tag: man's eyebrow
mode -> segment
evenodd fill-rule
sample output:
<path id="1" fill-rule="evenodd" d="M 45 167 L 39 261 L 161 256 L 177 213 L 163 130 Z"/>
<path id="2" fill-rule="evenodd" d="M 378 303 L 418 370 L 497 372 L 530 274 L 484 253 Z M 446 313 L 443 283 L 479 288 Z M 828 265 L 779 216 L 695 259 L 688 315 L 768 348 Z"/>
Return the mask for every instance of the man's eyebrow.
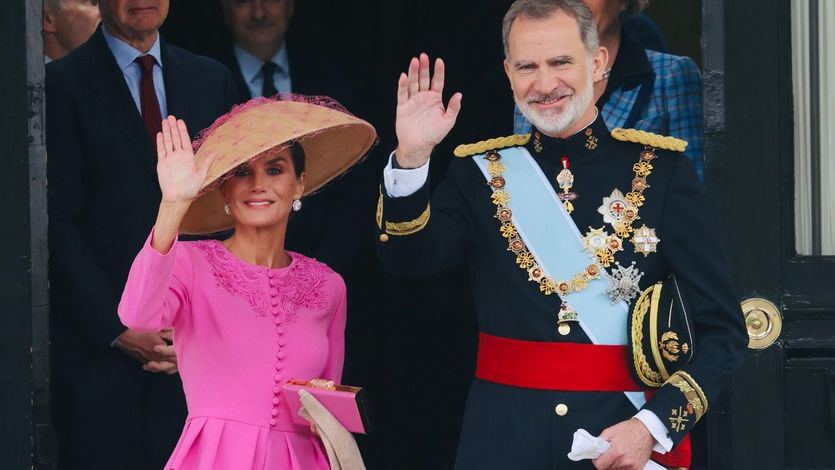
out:
<path id="1" fill-rule="evenodd" d="M 534 65 L 536 64 L 532 61 L 528 60 L 518 60 L 513 62 L 514 67 L 518 67 L 528 65 Z"/>
<path id="2" fill-rule="evenodd" d="M 561 55 L 559 56 L 553 57 L 548 60 L 549 63 L 556 62 L 570 62 L 574 60 L 573 56 L 567 55 Z"/>

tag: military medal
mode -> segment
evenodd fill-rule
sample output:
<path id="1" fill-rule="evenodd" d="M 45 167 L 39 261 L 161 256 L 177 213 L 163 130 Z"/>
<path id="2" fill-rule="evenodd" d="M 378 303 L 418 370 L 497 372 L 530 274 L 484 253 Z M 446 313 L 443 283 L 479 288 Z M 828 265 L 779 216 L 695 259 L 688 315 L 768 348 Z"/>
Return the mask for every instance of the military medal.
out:
<path id="1" fill-rule="evenodd" d="M 625 217 L 625 211 L 632 205 L 628 203 L 620 190 L 614 189 L 610 196 L 603 198 L 602 205 L 598 208 L 598 212 L 602 215 L 605 223 L 612 225 L 619 223 Z"/>
<path id="2" fill-rule="evenodd" d="M 578 198 L 577 194 L 571 190 L 574 183 L 574 176 L 569 167 L 569 160 L 567 156 L 563 156 L 561 160 L 563 168 L 557 176 L 556 179 L 559 186 L 563 192 L 558 195 L 564 206 L 569 214 L 573 212 L 574 208 L 572 202 Z"/>
<path id="3" fill-rule="evenodd" d="M 636 297 L 640 292 L 639 283 L 643 275 L 635 266 L 634 260 L 629 267 L 625 267 L 616 262 L 616 268 L 613 269 L 609 280 L 609 286 L 606 291 L 613 303 L 623 300 L 627 303 Z"/>
<path id="4" fill-rule="evenodd" d="M 567 335 L 570 331 L 570 324 L 579 322 L 578 314 L 567 302 L 563 300 L 560 306 L 557 316 L 558 326 L 558 330 L 561 335 Z"/>
<path id="5" fill-rule="evenodd" d="M 596 261 L 591 263 L 570 278 L 560 280 L 549 277 L 522 239 L 513 221 L 513 213 L 509 205 L 511 196 L 507 189 L 503 174 L 506 168 L 501 161 L 501 155 L 494 151 L 486 153 L 484 157 L 487 161 L 486 169 L 490 177 L 488 184 L 492 188 L 491 201 L 496 207 L 495 217 L 500 222 L 499 231 L 502 237 L 507 240 L 507 250 L 514 253 L 517 266 L 527 272 L 529 281 L 536 283 L 544 295 L 558 294 L 562 300 L 557 319 L 559 325 L 558 329 L 561 335 L 567 335 L 570 331 L 570 323 L 578 322 L 578 313 L 564 300 L 568 294 L 584 290 L 592 280 L 599 279 L 605 271 Z M 557 177 L 564 194 L 574 195 L 570 190 L 573 184 L 573 176 L 568 169 L 568 157 L 563 157 L 564 171 Z M 605 249 L 620 251 L 621 241 L 605 233 L 600 241 Z M 596 239 L 592 243 L 599 243 Z"/>
<path id="6" fill-rule="evenodd" d="M 610 196 L 603 198 L 602 205 L 598 208 L 598 212 L 603 216 L 604 222 L 612 226 L 617 236 L 621 238 L 628 238 L 633 230 L 632 224 L 636 220 L 640 218 L 638 214 L 638 208 L 631 204 L 619 189 L 614 189 Z"/>
<path id="7" fill-rule="evenodd" d="M 635 252 L 642 254 L 646 257 L 651 253 L 655 253 L 657 250 L 657 245 L 661 240 L 656 236 L 655 229 L 647 227 L 646 225 L 643 225 L 635 231 L 632 237 L 632 242 L 635 248 Z"/>
<path id="8" fill-rule="evenodd" d="M 622 240 L 617 235 L 609 235 L 603 228 L 595 229 L 589 226 L 589 230 L 583 238 L 584 247 L 589 253 L 593 254 L 604 267 L 609 267 L 614 261 L 614 254 L 619 251 L 623 250 L 622 246 L 623 244 Z"/>
<path id="9" fill-rule="evenodd" d="M 595 252 L 601 250 L 606 249 L 606 240 L 607 234 L 603 228 L 595 229 L 589 227 L 589 232 L 583 237 L 584 247 L 591 252 Z"/>

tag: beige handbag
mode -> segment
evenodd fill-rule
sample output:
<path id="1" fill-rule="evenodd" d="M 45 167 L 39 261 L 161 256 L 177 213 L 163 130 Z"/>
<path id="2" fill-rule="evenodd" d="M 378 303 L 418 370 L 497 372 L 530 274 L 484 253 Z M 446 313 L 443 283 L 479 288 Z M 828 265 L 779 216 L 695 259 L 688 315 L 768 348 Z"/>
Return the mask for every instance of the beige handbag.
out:
<path id="1" fill-rule="evenodd" d="M 304 390 L 299 390 L 299 395 L 302 405 L 299 414 L 309 421 L 315 424 L 317 431 L 326 451 L 330 464 L 331 470 L 365 470 L 365 466 L 353 435 L 342 426 L 336 418 L 311 394 Z"/>

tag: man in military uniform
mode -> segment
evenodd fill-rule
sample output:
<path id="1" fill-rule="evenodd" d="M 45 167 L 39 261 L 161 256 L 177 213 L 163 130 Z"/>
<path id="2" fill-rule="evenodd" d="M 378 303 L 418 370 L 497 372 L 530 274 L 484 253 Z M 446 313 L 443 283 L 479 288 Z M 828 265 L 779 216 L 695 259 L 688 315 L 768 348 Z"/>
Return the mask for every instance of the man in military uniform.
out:
<path id="1" fill-rule="evenodd" d="M 684 439 L 743 359 L 747 339 L 743 319 L 704 195 L 691 163 L 681 155 L 685 141 L 621 128 L 609 131 L 592 103 L 593 82 L 601 79 L 608 52 L 599 47 L 593 17 L 581 0 L 517 0 L 504 19 L 505 69 L 518 106 L 534 126 L 532 133 L 499 138 L 459 147 L 445 180 L 430 199 L 427 166 L 432 149 L 450 132 L 461 106 L 460 92 L 443 106 L 444 63 L 437 59 L 431 76 L 429 58 L 422 53 L 399 79 L 396 129 L 399 143 L 384 173 L 377 216 L 380 233 L 378 251 L 385 268 L 396 274 L 429 274 L 463 262 L 469 269 L 480 329 L 477 374 L 470 391 L 457 458 L 458 469 L 613 468 L 643 468 L 650 458 L 669 466 L 689 466 L 689 442 Z M 678 342 L 675 330 L 653 340 L 652 355 L 630 345 L 646 339 L 640 329 L 626 327 L 630 307 L 635 315 L 647 315 L 650 298 L 638 294 L 673 275 L 688 294 L 679 297 L 695 332 L 679 331 L 690 340 Z M 581 428 L 608 441 L 609 449 L 592 460 L 573 462 L 568 458 L 574 432 Z M 651 315 L 673 329 L 672 310 L 658 309 L 654 295 Z M 672 369 L 658 374 L 648 362 L 663 355 Z M 651 394 L 646 377 L 661 381 Z M 689 362 L 676 365 L 685 352 Z"/>

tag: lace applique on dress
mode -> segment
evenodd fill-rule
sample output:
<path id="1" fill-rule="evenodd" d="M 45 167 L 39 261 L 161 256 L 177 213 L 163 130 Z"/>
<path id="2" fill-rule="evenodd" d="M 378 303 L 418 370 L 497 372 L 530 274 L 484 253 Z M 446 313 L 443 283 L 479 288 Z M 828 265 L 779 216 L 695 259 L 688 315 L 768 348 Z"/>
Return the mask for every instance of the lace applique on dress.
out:
<path id="1" fill-rule="evenodd" d="M 287 274 L 276 279 L 276 288 L 278 289 L 280 302 L 285 312 L 286 320 L 290 322 L 294 321 L 298 307 L 320 310 L 326 308 L 325 288 L 324 290 L 325 277 L 331 270 L 325 265 L 315 260 L 296 253 L 290 253 L 294 261 Z"/>
<path id="2" fill-rule="evenodd" d="M 194 244 L 205 253 L 218 285 L 231 294 L 242 297 L 259 317 L 265 317 L 270 311 L 270 284 L 267 280 L 271 271 L 269 268 L 248 265 L 231 255 L 221 242 L 214 240 L 202 240 Z M 285 321 L 291 322 L 295 320 L 298 307 L 314 309 L 324 309 L 326 305 L 324 285 L 326 275 L 330 272 L 330 268 L 320 262 L 296 253 L 288 252 L 293 260 L 290 269 L 275 276 L 273 288 L 278 291 L 277 297 L 285 315 Z"/>

